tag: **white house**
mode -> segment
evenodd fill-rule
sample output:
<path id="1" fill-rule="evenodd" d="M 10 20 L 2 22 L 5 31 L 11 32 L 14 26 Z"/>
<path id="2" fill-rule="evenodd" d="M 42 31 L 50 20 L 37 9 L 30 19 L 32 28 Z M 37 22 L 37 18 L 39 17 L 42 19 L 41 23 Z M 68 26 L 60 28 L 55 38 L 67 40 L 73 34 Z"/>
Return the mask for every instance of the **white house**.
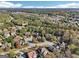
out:
<path id="1" fill-rule="evenodd" d="M 28 41 L 32 41 L 33 37 L 32 36 L 28 37 L 24 36 L 25 43 L 30 42 Z"/>

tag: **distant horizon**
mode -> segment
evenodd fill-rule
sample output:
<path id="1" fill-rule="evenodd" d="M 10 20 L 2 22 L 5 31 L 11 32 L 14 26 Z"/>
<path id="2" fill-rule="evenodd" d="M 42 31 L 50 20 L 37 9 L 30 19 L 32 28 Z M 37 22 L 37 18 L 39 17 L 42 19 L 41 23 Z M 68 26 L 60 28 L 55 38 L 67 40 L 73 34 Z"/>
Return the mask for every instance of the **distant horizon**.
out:
<path id="1" fill-rule="evenodd" d="M 1 9 L 79 9 L 79 8 L 0 8 Z"/>
<path id="2" fill-rule="evenodd" d="M 16 12 L 27 11 L 31 12 L 33 9 L 34 13 L 36 11 L 51 11 L 49 12 L 54 11 L 68 11 L 75 12 L 73 11 L 79 12 L 79 8 L 0 8 L 0 11 L 11 11 Z"/>
<path id="3" fill-rule="evenodd" d="M 79 8 L 0 8 L 1 9 L 79 9 Z"/>

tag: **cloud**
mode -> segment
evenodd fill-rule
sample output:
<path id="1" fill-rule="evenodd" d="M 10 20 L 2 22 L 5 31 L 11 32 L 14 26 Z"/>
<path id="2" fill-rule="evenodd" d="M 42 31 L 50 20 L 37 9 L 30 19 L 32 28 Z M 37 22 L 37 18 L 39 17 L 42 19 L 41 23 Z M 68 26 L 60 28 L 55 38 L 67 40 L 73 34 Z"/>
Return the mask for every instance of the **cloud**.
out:
<path id="1" fill-rule="evenodd" d="M 68 3 L 70 4 L 66 4 L 53 6 L 51 7 L 55 8 L 79 8 L 79 3 Z"/>
<path id="2" fill-rule="evenodd" d="M 70 3 L 66 4 L 61 4 L 53 6 L 36 6 L 38 7 L 32 6 L 25 6 L 22 8 L 79 8 L 79 3 Z"/>
<path id="3" fill-rule="evenodd" d="M 25 6 L 22 8 L 46 8 L 48 7 L 42 6 Z"/>
<path id="4" fill-rule="evenodd" d="M 14 3 L 1 1 L 0 4 L 0 8 L 18 8 L 22 7 L 22 4 L 18 3 L 14 4 Z"/>

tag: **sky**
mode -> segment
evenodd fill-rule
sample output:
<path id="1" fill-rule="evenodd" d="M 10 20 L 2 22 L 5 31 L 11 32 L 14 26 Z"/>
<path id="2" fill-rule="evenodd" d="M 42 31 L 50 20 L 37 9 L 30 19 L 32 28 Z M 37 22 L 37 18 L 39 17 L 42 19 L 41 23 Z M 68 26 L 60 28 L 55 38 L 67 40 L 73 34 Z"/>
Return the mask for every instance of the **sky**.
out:
<path id="1" fill-rule="evenodd" d="M 0 8 L 79 8 L 79 1 L 0 1 Z"/>

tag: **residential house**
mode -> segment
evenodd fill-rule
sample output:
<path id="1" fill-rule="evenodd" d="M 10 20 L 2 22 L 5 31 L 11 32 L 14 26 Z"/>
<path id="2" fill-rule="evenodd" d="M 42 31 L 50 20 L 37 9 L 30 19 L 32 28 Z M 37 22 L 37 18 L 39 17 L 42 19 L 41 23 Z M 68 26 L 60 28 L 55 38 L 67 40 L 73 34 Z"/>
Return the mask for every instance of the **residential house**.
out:
<path id="1" fill-rule="evenodd" d="M 31 58 L 37 58 L 37 54 L 36 51 L 31 51 L 29 52 L 28 53 L 28 57 Z"/>
<path id="2" fill-rule="evenodd" d="M 6 37 L 7 39 L 10 35 L 10 31 L 9 33 L 8 29 L 4 29 L 3 31 L 5 39 Z"/>
<path id="3" fill-rule="evenodd" d="M 0 55 L 0 58 L 9 58 L 9 56 L 7 55 Z"/>
<path id="4" fill-rule="evenodd" d="M 14 37 L 14 42 L 16 42 L 20 41 L 21 37 L 17 35 Z"/>
<path id="5" fill-rule="evenodd" d="M 0 41 L 0 47 L 2 47 L 2 43 Z"/>
<path id="6" fill-rule="evenodd" d="M 48 51 L 47 49 L 43 47 L 39 47 L 36 51 L 37 52 L 37 56 L 38 58 L 45 57 L 47 55 Z"/>
<path id="7" fill-rule="evenodd" d="M 9 50 L 8 43 L 6 41 L 3 45 L 2 43 L 2 47 L 4 51 L 8 51 Z"/>
<path id="8" fill-rule="evenodd" d="M 32 42 L 33 37 L 30 35 L 30 32 L 26 32 L 24 38 L 25 43 L 30 42 Z"/>
<path id="9" fill-rule="evenodd" d="M 75 16 L 73 17 L 77 19 L 74 21 L 79 21 L 79 15 L 73 15 Z"/>
<path id="10" fill-rule="evenodd" d="M 34 38 L 32 36 L 28 37 L 24 36 L 25 43 L 30 42 L 32 42 L 32 38 Z"/>
<path id="11" fill-rule="evenodd" d="M 12 36 L 16 35 L 16 27 L 12 27 L 10 32 Z"/>
<path id="12" fill-rule="evenodd" d="M 65 49 L 66 45 L 63 41 L 61 45 L 60 44 L 61 49 Z"/>
<path id="13" fill-rule="evenodd" d="M 41 54 L 42 52 L 44 56 L 48 53 L 48 50 L 46 48 L 42 48 L 41 50 Z"/>
<path id="14" fill-rule="evenodd" d="M 55 48 L 53 47 L 55 46 L 50 46 L 46 47 L 48 49 L 48 51 L 53 52 Z"/>
<path id="15" fill-rule="evenodd" d="M 19 42 L 18 41 L 14 43 L 15 48 L 21 48 L 21 46 Z"/>
<path id="16" fill-rule="evenodd" d="M 20 41 L 21 37 L 17 35 L 16 36 L 15 38 L 14 36 L 14 44 L 15 48 L 20 48 L 21 46 Z"/>
<path id="17" fill-rule="evenodd" d="M 22 26 L 16 26 L 16 30 L 21 30 L 22 28 Z"/>
<path id="18" fill-rule="evenodd" d="M 67 49 L 65 52 L 65 57 L 68 58 L 72 58 L 72 54 L 70 50 L 71 49 Z"/>
<path id="19" fill-rule="evenodd" d="M 12 48 L 10 47 L 12 47 L 11 43 L 8 43 L 8 47 Z"/>

